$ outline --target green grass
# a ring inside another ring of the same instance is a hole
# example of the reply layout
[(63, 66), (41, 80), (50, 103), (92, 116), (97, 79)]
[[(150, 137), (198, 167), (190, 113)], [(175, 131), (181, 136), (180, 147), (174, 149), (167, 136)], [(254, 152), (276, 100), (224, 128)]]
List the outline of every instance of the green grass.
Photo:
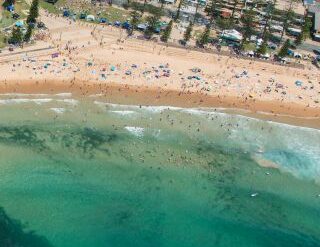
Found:
[(244, 50), (247, 51), (255, 51), (256, 49), (256, 45), (255, 44), (250, 42), (251, 43), (248, 43), (244, 44)]
[[(4, 28), (9, 26), (16, 22), (17, 21), (12, 18), (12, 14), (8, 11), (3, 9), (1, 9), (1, 13), (2, 12), (0, 16), (1, 16), (0, 23), (0, 28)], [(17, 0), (15, 6), (15, 11), (20, 15), (20, 19), (22, 19), (26, 18), (27, 15), (26, 12), (29, 8), (29, 5), (23, 0)]]
[(5, 35), (1, 33), (0, 34), (0, 49), (5, 47), (6, 45), (5, 41), (4, 38), (5, 40)]
[(17, 0), (15, 4), (15, 11), (19, 14), (22, 19), (27, 17), (27, 16), (26, 12), (27, 13), (30, 7), (28, 3), (27, 5), (27, 2), (23, 0)]
[[(118, 20), (119, 21), (125, 21), (129, 16), (129, 12), (130, 11), (111, 6), (107, 6), (105, 10), (102, 10), (98, 8), (100, 7), (95, 7), (90, 4), (86, 4), (88, 5), (81, 6), (81, 12), (94, 15), (96, 18), (101, 17), (109, 19), (107, 20), (113, 22)], [(54, 5), (46, 2), (42, 0), (40, 2), (40, 7), (44, 9), (48, 10), (49, 13), (58, 14), (62, 14), (62, 11), (58, 8), (64, 7), (68, 8), (72, 13), (80, 14), (76, 4), (72, 4), (72, 3), (68, 5), (65, 0), (60, 0), (55, 4)], [(98, 12), (100, 12), (100, 14), (98, 17)]]
[(107, 10), (102, 12), (101, 17), (104, 17), (108, 19), (108, 21), (114, 22), (115, 21), (124, 21), (128, 19), (130, 17), (128, 11), (117, 8), (111, 6), (107, 8)]
[[(46, 2), (42, 0), (39, 2), (39, 6), (44, 9), (46, 9), (49, 13), (58, 14), (61, 12), (59, 11), (57, 6), (50, 3)], [(58, 2), (55, 4), (58, 4), (59, 0)]]

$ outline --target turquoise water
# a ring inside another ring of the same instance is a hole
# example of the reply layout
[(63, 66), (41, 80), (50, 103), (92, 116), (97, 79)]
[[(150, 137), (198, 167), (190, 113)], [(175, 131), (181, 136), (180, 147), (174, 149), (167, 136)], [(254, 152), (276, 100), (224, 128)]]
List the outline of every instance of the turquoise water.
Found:
[[(81, 101), (73, 99), (71, 95), (18, 95), (12, 100), (13, 95), (1, 95), (0, 103), (0, 246), (64, 247), (145, 246), (212, 246), (217, 247), (320, 246), (320, 131), (258, 120), (225, 113), (220, 110), (206, 109), (187, 109), (160, 107), (144, 107), (107, 104), (98, 98), (91, 97)], [(279, 167), (262, 167), (261, 163)]]

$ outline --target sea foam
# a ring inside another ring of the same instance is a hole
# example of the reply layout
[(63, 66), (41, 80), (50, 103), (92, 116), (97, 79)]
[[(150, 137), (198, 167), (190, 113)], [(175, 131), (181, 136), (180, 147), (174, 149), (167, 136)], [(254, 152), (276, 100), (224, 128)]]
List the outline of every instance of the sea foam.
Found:
[(127, 130), (132, 134), (138, 137), (143, 137), (144, 133), (144, 131), (145, 129), (141, 127), (126, 126), (125, 129)]

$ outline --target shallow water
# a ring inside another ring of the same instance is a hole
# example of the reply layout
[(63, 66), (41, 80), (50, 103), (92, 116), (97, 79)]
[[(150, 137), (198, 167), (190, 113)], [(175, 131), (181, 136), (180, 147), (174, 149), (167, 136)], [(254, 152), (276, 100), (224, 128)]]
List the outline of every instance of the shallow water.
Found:
[[(1, 95), (0, 100), (0, 205), (0, 246), (10, 246), (14, 243), (23, 246), (85, 247), (124, 246), (241, 246), (251, 247), (278, 246), (320, 246), (320, 131), (253, 119), (225, 113), (219, 110), (126, 106), (107, 104), (98, 99), (76, 100), (70, 95)], [(262, 167), (257, 164), (263, 162), (279, 168)]]

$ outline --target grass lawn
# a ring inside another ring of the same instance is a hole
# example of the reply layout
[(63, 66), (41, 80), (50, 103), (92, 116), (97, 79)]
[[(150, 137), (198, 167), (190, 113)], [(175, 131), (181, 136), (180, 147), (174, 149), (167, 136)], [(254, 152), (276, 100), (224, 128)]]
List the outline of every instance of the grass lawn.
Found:
[(5, 47), (6, 45), (6, 43), (4, 41), (5, 37), (4, 34), (0, 33), (0, 49)]
[(251, 43), (248, 43), (244, 44), (244, 50), (247, 51), (255, 51), (256, 49), (256, 45), (255, 44), (250, 42)]
[[(17, 21), (12, 18), (12, 14), (9, 11), (5, 10), (2, 7), (0, 17), (0, 28), (4, 28), (9, 26), (16, 22)], [(26, 18), (28, 12), (29, 6), (24, 0), (17, 0), (15, 6), (15, 12), (19, 14), (20, 15), (20, 19)]]
[(45, 9), (50, 13), (57, 14), (61, 14), (61, 10), (60, 12), (59, 8), (64, 7), (66, 7), (66, 0), (59, 0), (54, 4), (49, 3), (43, 0), (40, 0), (39, 2), (39, 6), (44, 9)]
[(101, 17), (104, 17), (108, 19), (108, 21), (114, 22), (115, 21), (120, 21), (122, 22), (128, 19), (130, 16), (128, 11), (119, 8), (111, 7), (113, 6), (108, 6), (106, 10), (101, 13)]
[(56, 6), (50, 3), (46, 2), (42, 0), (39, 3), (40, 8), (46, 9), (49, 13), (59, 14), (58, 13), (60, 12)]
[(62, 14), (61, 8), (68, 8), (70, 11), (79, 15), (81, 13), (91, 14), (95, 16), (96, 18), (101, 17), (105, 18), (112, 22), (117, 21), (125, 21), (129, 16), (129, 12), (130, 11), (119, 8), (107, 5), (102, 7), (96, 6), (94, 6), (90, 4), (79, 6), (79, 4), (67, 4), (66, 0), (58, 0), (56, 4), (52, 4), (48, 3), (43, 0), (40, 0), (40, 7), (47, 10), (51, 13), (56, 14)]

